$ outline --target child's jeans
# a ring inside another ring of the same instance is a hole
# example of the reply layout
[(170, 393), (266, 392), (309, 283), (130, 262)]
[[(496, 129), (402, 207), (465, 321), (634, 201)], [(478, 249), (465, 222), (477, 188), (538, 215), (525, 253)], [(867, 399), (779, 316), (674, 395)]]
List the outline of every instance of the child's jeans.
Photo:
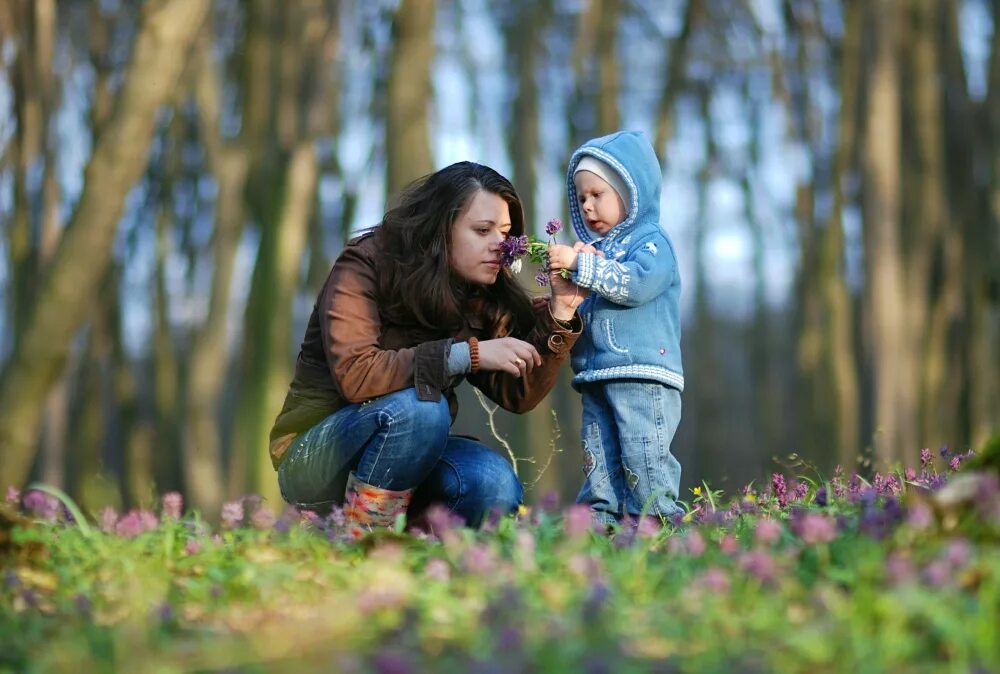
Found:
[(576, 501), (590, 506), (596, 520), (610, 525), (625, 515), (635, 516), (646, 514), (668, 517), (683, 512), (676, 502), (680, 487), (681, 466), (669, 449), (681, 417), (681, 399), (679, 390), (659, 382), (639, 380), (609, 380), (582, 384), (583, 414), (582, 437), (584, 482)]
[(419, 401), (413, 387), (366, 402), (342, 408), (312, 428), (295, 438), (278, 470), (278, 482), (284, 499), (303, 508), (322, 512), (343, 501), (349, 472), (354, 471), (359, 479), (376, 487), (397, 491), (416, 488), (409, 510), (411, 515), (438, 501), (463, 517), (470, 526), (477, 526), (486, 514), (496, 509), (505, 514), (517, 509), (523, 498), (523, 489), (508, 461), (485, 445), (467, 438), (449, 435), (451, 420), (447, 401), (443, 396), (438, 402)]

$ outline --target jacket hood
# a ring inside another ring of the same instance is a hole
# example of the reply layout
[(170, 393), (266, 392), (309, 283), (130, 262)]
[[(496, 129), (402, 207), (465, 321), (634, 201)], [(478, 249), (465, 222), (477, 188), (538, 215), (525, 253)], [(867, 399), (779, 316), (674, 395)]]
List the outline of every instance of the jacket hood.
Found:
[(607, 234), (605, 238), (616, 238), (631, 230), (637, 222), (652, 221), (659, 224), (659, 208), (662, 178), (659, 162), (648, 138), (642, 132), (620, 131), (587, 142), (574, 152), (570, 159), (567, 173), (570, 217), (576, 236), (585, 243), (591, 243), (599, 237), (587, 227), (581, 213), (573, 176), (579, 162), (585, 156), (592, 156), (604, 162), (619, 173), (624, 183), (628, 186), (630, 207), (625, 219)]

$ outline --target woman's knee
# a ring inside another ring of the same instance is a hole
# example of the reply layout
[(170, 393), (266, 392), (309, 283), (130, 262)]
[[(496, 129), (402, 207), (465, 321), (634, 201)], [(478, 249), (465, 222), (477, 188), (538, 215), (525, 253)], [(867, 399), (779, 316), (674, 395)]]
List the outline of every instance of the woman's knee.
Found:
[(505, 514), (515, 512), (523, 500), (523, 487), (509, 463), (497, 454), (491, 452), (478, 463), (477, 468), (466, 476), (466, 493), (464, 499), (469, 506), (467, 518), (473, 526), (478, 525), (487, 514), (494, 512)]
[(377, 400), (387, 422), (398, 426), (415, 437), (430, 440), (430, 444), (443, 445), (447, 440), (451, 424), (450, 408), (446, 397), (442, 395), (437, 401), (427, 401), (419, 399), (414, 388), (408, 388), (385, 396)]

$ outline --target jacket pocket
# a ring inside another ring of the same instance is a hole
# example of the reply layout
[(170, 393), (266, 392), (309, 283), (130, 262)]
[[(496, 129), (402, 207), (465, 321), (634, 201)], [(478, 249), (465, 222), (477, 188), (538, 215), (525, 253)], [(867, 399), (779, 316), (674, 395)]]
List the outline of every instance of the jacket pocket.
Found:
[(606, 344), (606, 347), (611, 351), (619, 354), (626, 355), (630, 353), (628, 348), (619, 344), (615, 336), (614, 325), (612, 319), (601, 319), (601, 326), (602, 336)]

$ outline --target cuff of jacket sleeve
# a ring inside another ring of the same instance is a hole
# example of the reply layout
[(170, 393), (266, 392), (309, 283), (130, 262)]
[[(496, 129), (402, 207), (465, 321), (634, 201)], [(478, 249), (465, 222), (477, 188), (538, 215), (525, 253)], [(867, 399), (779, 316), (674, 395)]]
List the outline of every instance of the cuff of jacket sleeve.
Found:
[(414, 386), (419, 400), (436, 402), (440, 399), (441, 393), (447, 386), (450, 379), (448, 372), (448, 350), (452, 343), (452, 339), (444, 339), (419, 344), (414, 351)]
[(595, 277), (596, 265), (598, 258), (597, 254), (580, 252), (577, 256), (577, 269), (572, 278), (573, 282), (582, 287), (588, 288), (592, 287)]
[(563, 321), (556, 318), (552, 313), (551, 304), (547, 304), (547, 311), (543, 313), (543, 324), (539, 326), (545, 335), (547, 335), (546, 344), (549, 350), (556, 355), (568, 350), (575, 341), (575, 337), (582, 333), (583, 325), (579, 314), (575, 313), (571, 321)]
[(453, 376), (470, 372), (472, 367), (470, 350), (468, 341), (454, 342), (450, 347), (447, 357), (447, 369), (449, 376)]

